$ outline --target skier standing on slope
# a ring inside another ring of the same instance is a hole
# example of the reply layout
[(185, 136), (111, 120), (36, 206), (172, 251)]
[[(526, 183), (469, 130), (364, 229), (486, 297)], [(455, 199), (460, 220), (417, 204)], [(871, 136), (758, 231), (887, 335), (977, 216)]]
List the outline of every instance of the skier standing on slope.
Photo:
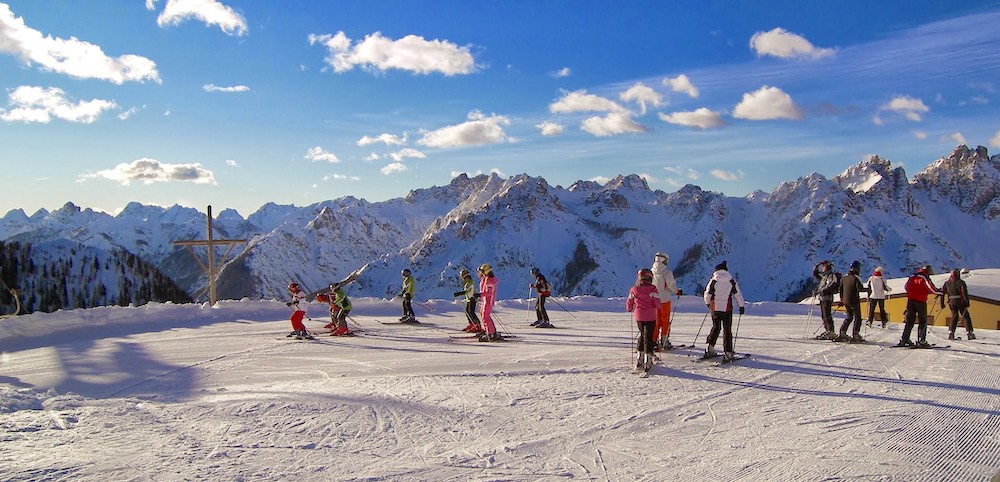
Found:
[(299, 305), (305, 302), (306, 294), (302, 291), (297, 283), (293, 282), (288, 285), (288, 290), (291, 296), (291, 300), (285, 304), (293, 309), (290, 319), (293, 330), (287, 337), (294, 337), (297, 339), (314, 339), (307, 331), (302, 321), (305, 316), (304, 308)]
[(471, 333), (478, 333), (482, 332), (481, 324), (476, 312), (476, 306), (479, 295), (476, 291), (476, 286), (468, 269), (463, 268), (460, 272), (460, 279), (462, 283), (462, 291), (456, 292), (452, 295), (456, 297), (464, 296), (466, 302), (465, 313), (470, 324), (462, 330)]
[(961, 278), (961, 272), (957, 269), (952, 271), (950, 278), (943, 285), (941, 291), (947, 298), (948, 305), (951, 312), (949, 327), (949, 339), (955, 339), (954, 335), (960, 316), (963, 320), (967, 333), (967, 340), (973, 340), (977, 338), (974, 334), (972, 321), (968, 311), (970, 303), (967, 284)]
[(650, 270), (653, 276), (653, 286), (657, 289), (661, 303), (658, 310), (653, 336), (657, 343), (657, 350), (668, 350), (674, 348), (669, 340), (671, 321), (671, 297), (675, 295), (679, 296), (683, 293), (677, 286), (673, 273), (668, 267), (669, 256), (661, 251), (654, 255), (654, 261)]
[(485, 326), (485, 332), (481, 334), (479, 341), (487, 342), (494, 341), (499, 341), (503, 338), (498, 334), (491, 316), (496, 299), (498, 282), (489, 264), (484, 264), (479, 267), (480, 282), (479, 287), (480, 293), (483, 303), (481, 314), (481, 318)]
[[(869, 290), (862, 285), (860, 278), (861, 263), (856, 260), (851, 263), (849, 271), (841, 280), (840, 297), (847, 313), (847, 317), (841, 326), (839, 336), (835, 341), (847, 341), (861, 343), (865, 341), (860, 335), (861, 319), (861, 293)], [(849, 338), (846, 331), (853, 321), (853, 327), (852, 334)]]
[(867, 321), (867, 325), (871, 327), (873, 322), (876, 306), (880, 309), (882, 328), (886, 328), (888, 321), (887, 314), (885, 308), (885, 301), (887, 294), (891, 290), (886, 283), (882, 275), (882, 267), (876, 267), (871, 277), (866, 282), (869, 294), (869, 309)]
[(416, 321), (412, 307), (412, 301), (415, 291), (415, 282), (410, 270), (408, 268), (402, 270), (401, 274), (403, 278), (402, 283), (402, 288), (399, 294), (402, 299), (402, 309), (403, 315), (400, 319), (400, 323), (416, 323)]
[(658, 310), (661, 305), (657, 288), (653, 284), (654, 275), (650, 269), (642, 269), (637, 274), (636, 284), (630, 289), (626, 302), (626, 310), (632, 313), (632, 316), (638, 327), (639, 335), (637, 343), (638, 360), (635, 368), (642, 369), (648, 372), (653, 364), (654, 333)]
[(706, 357), (717, 356), (715, 345), (721, 330), (724, 337), (724, 361), (732, 361), (735, 356), (732, 332), (733, 304), (734, 297), (740, 315), (745, 314), (745, 302), (737, 282), (728, 271), (727, 261), (722, 261), (716, 268), (707, 286), (703, 297), (705, 303), (712, 315), (713, 326), (707, 339)]
[(818, 281), (819, 285), (814, 295), (819, 297), (820, 312), (824, 327), (825, 332), (816, 337), (817, 339), (830, 340), (836, 338), (835, 327), (832, 312), (833, 300), (834, 294), (839, 291), (839, 281), (837, 275), (834, 273), (832, 264), (828, 261), (824, 260), (817, 264), (814, 268), (813, 275)]
[(535, 307), (537, 320), (530, 325), (541, 328), (552, 328), (553, 326), (550, 322), (549, 317), (545, 308), (545, 301), (551, 294), (551, 287), (544, 276), (537, 267), (532, 267), (529, 273), (534, 277), (534, 281), (528, 286), (537, 292), (537, 297)]
[[(930, 265), (926, 265), (909, 277), (905, 285), (905, 289), (907, 296), (907, 302), (905, 316), (905, 324), (901, 339), (897, 346), (914, 346), (925, 348), (932, 346), (926, 341), (927, 321), (927, 298), (931, 295), (938, 295), (943, 310), (944, 304), (944, 299), (939, 292), (929, 277), (933, 272)], [(910, 336), (915, 322), (919, 323), (917, 332), (918, 340), (916, 345), (911, 341)]]
[(352, 334), (347, 325), (347, 318), (352, 308), (352, 305), (343, 288), (343, 287), (336, 283), (330, 286), (331, 291), (330, 295), (331, 312), (335, 314), (335, 319), (336, 327), (331, 334), (333, 336), (348, 336)]

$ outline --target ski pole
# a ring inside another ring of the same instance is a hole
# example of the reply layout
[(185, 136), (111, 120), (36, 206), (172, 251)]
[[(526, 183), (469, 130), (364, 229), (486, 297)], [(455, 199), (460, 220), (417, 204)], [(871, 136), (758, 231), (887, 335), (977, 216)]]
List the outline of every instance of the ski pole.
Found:
[(736, 328), (733, 337), (733, 341), (732, 343), (733, 351), (735, 354), (735, 348), (738, 337), (738, 333), (741, 319), (743, 314), (739, 314), (738, 317)]
[(414, 303), (429, 311), (433, 312), (437, 311), (433, 307), (425, 303), (417, 302), (412, 302)]
[(500, 326), (503, 331), (508, 335), (513, 335), (508, 325), (502, 321), (495, 311), (490, 314)]
[(531, 288), (529, 285), (528, 290), (528, 294), (526, 304), (526, 321), (530, 321), (530, 315), (531, 293)]
[(632, 319), (632, 315), (628, 315), (628, 323), (630, 327), (630, 343), (629, 364), (631, 364), (636, 355), (637, 348), (636, 343), (636, 334), (635, 336), (636, 324)]
[(567, 309), (552, 297), (549, 297), (553, 303), (554, 303), (569, 314), (575, 319), (577, 318), (571, 311)]
[[(709, 315), (712, 311), (708, 310), (705, 315), (694, 340), (691, 345), (691, 348), (694, 348), (697, 340), (700, 336), (700, 334)], [(692, 353), (692, 350), (688, 351), (688, 357), (690, 357)]]
[(815, 300), (815, 294), (810, 299), (810, 307), (808, 311), (804, 326), (804, 331), (802, 337), (805, 338), (807, 334), (809, 325), (812, 317), (815, 305), (813, 303)]

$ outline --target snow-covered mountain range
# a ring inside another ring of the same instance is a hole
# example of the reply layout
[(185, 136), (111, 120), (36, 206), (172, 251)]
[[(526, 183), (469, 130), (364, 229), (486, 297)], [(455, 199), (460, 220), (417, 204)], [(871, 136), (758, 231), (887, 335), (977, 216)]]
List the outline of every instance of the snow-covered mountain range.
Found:
[[(449, 185), (412, 191), (408, 196), (377, 203), (346, 197), (302, 207), (267, 204), (245, 219), (234, 210), (222, 210), (214, 220), (214, 237), (250, 240), (230, 253), (220, 273), (218, 293), (221, 298), (280, 298), (293, 280), (314, 291), (369, 262), (371, 266), (350, 289), (351, 296), (393, 296), (400, 288), (400, 269), (410, 268), (417, 279), (418, 299), (447, 298), (457, 289), (459, 269), (490, 262), (499, 277), (501, 298), (527, 297), (530, 267), (538, 266), (560, 295), (621, 296), (633, 282), (637, 270), (650, 265), (655, 251), (666, 251), (680, 286), (686, 293), (700, 292), (716, 264), (725, 259), (750, 300), (797, 300), (811, 293), (811, 269), (819, 260), (830, 259), (840, 271), (857, 258), (867, 272), (880, 265), (889, 277), (901, 276), (926, 263), (938, 270), (960, 267), (983, 268), (1000, 266), (1000, 256), (989, 247), (1000, 235), (1000, 156), (989, 157), (987, 149), (961, 146), (908, 179), (903, 169), (875, 155), (830, 179), (816, 173), (778, 185), (771, 193), (758, 191), (743, 197), (730, 197), (689, 185), (671, 193), (651, 189), (638, 175), (619, 176), (605, 184), (581, 180), (566, 188), (523, 174), (504, 179), (496, 175), (458, 176)], [(63, 239), (102, 250), (125, 249), (150, 262), (198, 298), (204, 299), (205, 275), (189, 251), (172, 245), (175, 240), (205, 239), (206, 215), (191, 208), (146, 206), (133, 202), (116, 217), (69, 204), (53, 212), (42, 210), (29, 217), (21, 210), (10, 211), (0, 221), (0, 240), (39, 243)]]

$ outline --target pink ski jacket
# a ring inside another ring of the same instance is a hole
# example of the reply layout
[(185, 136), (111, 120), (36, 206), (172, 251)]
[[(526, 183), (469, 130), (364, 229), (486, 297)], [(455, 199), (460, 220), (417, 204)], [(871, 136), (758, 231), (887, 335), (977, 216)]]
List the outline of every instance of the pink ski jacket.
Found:
[(632, 312), (634, 321), (656, 321), (657, 317), (657, 311), (661, 305), (661, 301), (658, 294), (657, 288), (651, 284), (641, 284), (631, 287), (626, 303), (626, 310)]

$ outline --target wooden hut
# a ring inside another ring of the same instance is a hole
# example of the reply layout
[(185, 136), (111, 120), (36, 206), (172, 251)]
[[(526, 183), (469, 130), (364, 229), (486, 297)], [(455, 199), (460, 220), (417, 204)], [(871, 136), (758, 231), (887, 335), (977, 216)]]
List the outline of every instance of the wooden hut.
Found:
[[(970, 297), (969, 311), (975, 329), (1000, 330), (1000, 269), (979, 269), (971, 271), (962, 278), (968, 286)], [(885, 304), (890, 323), (902, 323), (907, 300), (904, 288), (907, 277), (885, 280), (890, 289)], [(945, 327), (949, 324), (951, 313), (947, 306), (942, 310), (936, 297), (930, 297), (928, 301), (928, 312), (929, 324)], [(933, 283), (940, 289), (950, 276), (950, 272), (931, 276)], [(867, 320), (868, 302), (865, 298), (862, 302), (862, 317)], [(956, 332), (964, 331), (960, 320)], [(875, 319), (879, 320), (879, 314), (876, 309)]]

